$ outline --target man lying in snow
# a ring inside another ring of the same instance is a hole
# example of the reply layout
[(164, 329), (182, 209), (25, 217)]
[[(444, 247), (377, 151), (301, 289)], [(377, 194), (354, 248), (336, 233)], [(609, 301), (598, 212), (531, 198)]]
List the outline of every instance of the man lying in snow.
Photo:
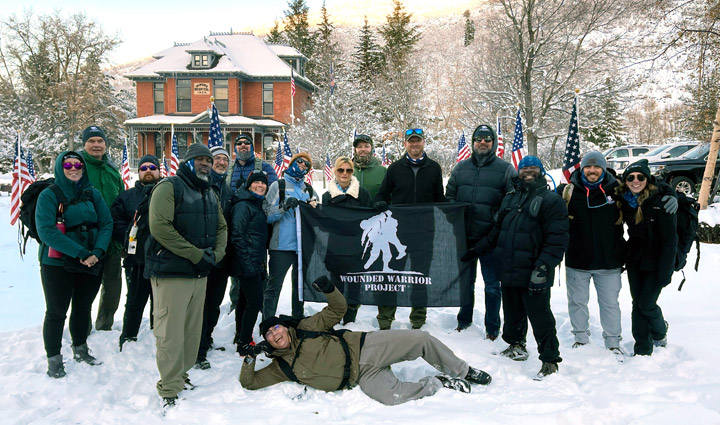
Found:
[[(417, 330), (385, 330), (373, 332), (334, 331), (333, 326), (339, 323), (347, 309), (346, 300), (327, 277), (323, 276), (312, 284), (313, 288), (326, 294), (329, 303), (323, 310), (312, 316), (298, 321), (285, 316), (268, 318), (260, 324), (260, 331), (266, 340), (257, 344), (252, 354), (245, 357), (239, 380), (244, 388), (254, 390), (290, 380), (322, 390), (333, 391), (360, 386), (361, 390), (370, 397), (386, 405), (395, 405), (434, 394), (442, 387), (470, 393), (470, 383), (488, 385), (491, 381), (491, 376), (485, 372), (468, 366), (466, 362), (458, 358), (448, 347), (425, 331)], [(390, 366), (397, 362), (414, 359), (421, 357), (431, 365), (441, 371), (443, 375), (422, 378), (419, 382), (402, 382), (392, 372)], [(255, 372), (255, 357), (264, 351), (273, 362), (267, 367)]]

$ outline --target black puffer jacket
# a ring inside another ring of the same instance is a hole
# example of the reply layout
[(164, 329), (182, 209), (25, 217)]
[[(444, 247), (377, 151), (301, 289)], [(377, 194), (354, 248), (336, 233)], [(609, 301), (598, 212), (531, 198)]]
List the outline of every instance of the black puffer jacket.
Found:
[[(554, 268), (559, 265), (568, 246), (568, 224), (567, 211), (564, 201), (560, 196), (548, 189), (544, 176), (530, 183), (525, 182), (516, 177), (512, 179), (516, 189), (504, 198), (497, 216), (497, 220), (489, 234), (479, 242), (479, 249), (486, 249), (496, 245), (497, 258), (501, 258), (501, 282), (503, 286), (527, 287), (532, 272), (537, 266), (546, 265), (549, 271), (547, 286), (552, 286), (554, 275)], [(537, 215), (532, 214), (533, 207), (537, 208)]]
[(124, 267), (130, 267), (135, 264), (144, 264), (144, 243), (149, 234), (147, 211), (149, 202), (144, 203), (144, 211), (139, 211), (136, 217), (136, 212), (143, 200), (150, 196), (154, 184), (146, 185), (137, 180), (135, 186), (131, 189), (120, 192), (110, 208), (113, 220), (113, 239), (119, 242), (123, 247), (123, 251), (127, 253), (128, 239), (128, 231), (132, 227), (134, 219), (138, 221), (138, 233), (136, 251), (137, 255), (129, 254), (124, 260)]
[(516, 176), (517, 172), (511, 165), (495, 155), (497, 140), (488, 155), (481, 156), (474, 152), (470, 158), (462, 161), (456, 165), (452, 172), (446, 188), (445, 195), (448, 201), (465, 202), (471, 205), (466, 211), (466, 220), (467, 238), (470, 243), (476, 242), (490, 231), (495, 214), (499, 208), (505, 194), (512, 190), (512, 177)]
[[(426, 156), (418, 165), (412, 165), (404, 154), (403, 157), (391, 164), (388, 169), (375, 200), (384, 201), (391, 205), (406, 204), (415, 204), (439, 202), (446, 202), (443, 192), (442, 181), (442, 171), (439, 164)], [(413, 167), (417, 168), (415, 173)]]
[[(612, 174), (606, 172), (601, 184), (600, 188), (588, 190), (581, 180), (582, 169), (578, 169), (570, 176), (570, 181), (573, 186), (570, 196), (570, 200), (567, 204), (568, 209), (570, 238), (568, 251), (566, 255), (566, 266), (577, 269), (586, 270), (617, 269), (624, 265), (625, 246), (624, 231), (622, 223), (618, 223), (621, 212), (613, 198), (618, 182)], [(562, 196), (566, 186), (564, 184), (557, 187), (557, 192)]]
[[(231, 219), (231, 215), (233, 192), (229, 185), (225, 181), (231, 177), (227, 174), (220, 175), (213, 171), (211, 171), (209, 178), (210, 185), (213, 190), (218, 196), (223, 213), (224, 216), (228, 225), (228, 232), (230, 228), (229, 224)], [(228, 244), (226, 250), (226, 256), (217, 264), (216, 268), (224, 270), (229, 268), (232, 255), (232, 244)]]
[(677, 228), (677, 215), (666, 213), (662, 196), (674, 194), (668, 185), (663, 184), (654, 187), (647, 198), (639, 203), (643, 219), (640, 223), (636, 223), (637, 208), (632, 208), (625, 199), (621, 199), (623, 219), (628, 226), (628, 237), (627, 251), (625, 259), (627, 267), (643, 271), (657, 271), (661, 285), (669, 284), (674, 270), (676, 249), (678, 243)]
[(266, 243), (268, 236), (267, 218), (263, 209), (263, 199), (257, 197), (244, 187), (239, 187), (232, 199), (232, 207), (230, 228), (230, 240), (232, 260), (230, 267), (230, 276), (241, 277), (248, 277), (261, 275), (265, 273), (266, 255)]

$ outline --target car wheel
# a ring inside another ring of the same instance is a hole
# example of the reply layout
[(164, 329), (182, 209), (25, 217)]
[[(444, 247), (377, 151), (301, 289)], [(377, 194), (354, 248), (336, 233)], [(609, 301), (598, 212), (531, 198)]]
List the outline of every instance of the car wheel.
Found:
[(689, 196), (693, 195), (695, 189), (695, 185), (692, 180), (686, 177), (681, 176), (672, 178), (671, 185), (676, 192), (682, 192)]

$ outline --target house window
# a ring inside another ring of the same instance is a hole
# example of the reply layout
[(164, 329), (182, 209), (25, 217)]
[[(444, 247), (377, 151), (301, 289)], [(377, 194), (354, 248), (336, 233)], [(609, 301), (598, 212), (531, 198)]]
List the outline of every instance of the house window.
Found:
[(219, 112), (228, 112), (228, 103), (229, 105), (228, 96), (229, 91), (228, 88), (228, 82), (227, 78), (222, 80), (214, 80), (214, 92), (215, 104)]
[(193, 57), (193, 67), (196, 68), (208, 68), (209, 66), (209, 55), (207, 54), (194, 54)]
[(164, 140), (160, 132), (156, 132), (154, 133), (155, 143), (155, 150), (154, 155), (159, 158), (162, 158), (164, 151)]
[(263, 83), (263, 115), (273, 115), (273, 83)]
[(178, 155), (181, 160), (185, 157), (187, 150), (188, 146), (187, 145), (188, 138), (186, 132), (176, 132), (175, 134), (177, 139)]
[(191, 79), (178, 79), (176, 83), (177, 112), (191, 112)]
[(154, 110), (154, 114), (164, 114), (164, 83), (153, 83)]

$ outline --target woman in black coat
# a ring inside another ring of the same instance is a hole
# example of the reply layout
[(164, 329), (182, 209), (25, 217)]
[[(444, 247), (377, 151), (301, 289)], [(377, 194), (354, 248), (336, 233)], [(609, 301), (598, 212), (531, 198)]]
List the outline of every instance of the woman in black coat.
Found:
[[(373, 202), (369, 193), (365, 188), (361, 187), (357, 178), (353, 176), (354, 169), (354, 165), (352, 161), (349, 157), (339, 157), (335, 162), (333, 170), (334, 177), (328, 184), (328, 190), (322, 195), (322, 205), (329, 205), (345, 207), (371, 207)], [(343, 319), (344, 324), (355, 321), (360, 304), (349, 304)]]
[(230, 230), (230, 241), (233, 247), (232, 254), (231, 275), (239, 280), (239, 297), (235, 311), (236, 325), (236, 333), (235, 340), (238, 352), (242, 357), (251, 354), (254, 344), (252, 337), (252, 331), (263, 302), (263, 281), (266, 276), (266, 246), (268, 234), (267, 218), (263, 209), (263, 204), (267, 190), (267, 174), (260, 170), (254, 170), (247, 178), (245, 184), (236, 191), (233, 197)]
[(632, 332), (635, 340), (634, 353), (638, 355), (651, 355), (654, 347), (664, 347), (667, 343), (667, 323), (657, 302), (662, 289), (670, 283), (674, 269), (675, 256), (678, 240), (676, 228), (677, 224), (677, 215), (666, 212), (662, 198), (672, 192), (668, 186), (657, 184), (651, 175), (647, 160), (642, 160), (629, 165), (623, 174), (623, 183), (616, 189), (621, 198), (622, 217), (628, 227), (629, 238), (626, 251), (626, 264), (632, 301)]

